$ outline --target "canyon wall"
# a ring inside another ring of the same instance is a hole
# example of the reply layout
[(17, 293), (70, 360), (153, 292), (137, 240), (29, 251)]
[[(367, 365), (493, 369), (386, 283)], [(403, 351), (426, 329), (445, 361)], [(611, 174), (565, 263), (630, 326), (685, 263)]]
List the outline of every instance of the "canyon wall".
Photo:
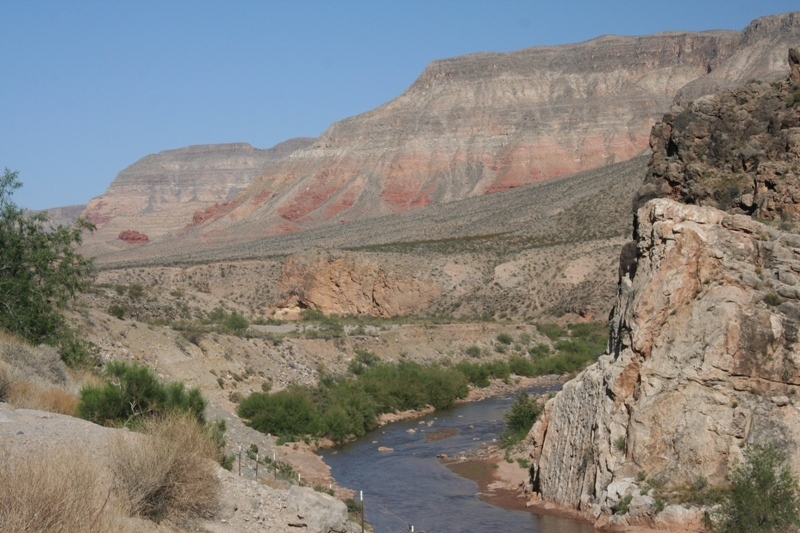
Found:
[[(602, 37), (579, 44), (533, 48), (510, 53), (483, 53), (432, 62), (404, 94), (372, 111), (335, 123), (314, 144), (273, 167), (213, 218), (196, 225), (198, 234), (221, 239), (243, 238), (297, 231), (326, 224), (374, 217), (507, 189), (627, 159), (647, 148), (650, 127), (669, 107), (679, 90), (722, 69), (726, 83), (743, 82), (742, 76), (774, 77), (785, 72), (785, 49), (800, 38), (800, 21), (791, 14), (757, 20), (742, 32), (667, 33), (644, 37)], [(782, 52), (779, 64), (763, 61), (778, 49)], [(707, 86), (694, 85), (696, 93)]]
[(310, 144), (311, 139), (293, 139), (266, 150), (261, 150), (244, 143), (192, 146), (174, 150), (167, 150), (144, 157), (120, 172), (103, 195), (92, 199), (82, 213), (83, 217), (96, 224), (97, 231), (86, 238), (87, 250), (95, 254), (126, 248), (126, 240), (119, 237), (121, 233), (135, 231), (151, 240), (183, 228), (191, 221), (197, 212), (229, 200), (244, 189), (271, 164), (294, 151)]
[(283, 266), (278, 288), (280, 295), (277, 304), (279, 315), (297, 318), (303, 309), (321, 310), (327, 314), (348, 315), (392, 316), (405, 315), (425, 311), (433, 299), (441, 295), (442, 287), (431, 278), (430, 273), (423, 268), (408, 265), (402, 269), (384, 267), (380, 262), (361, 255), (350, 253), (311, 252), (290, 257)]
[[(647, 178), (637, 197), (634, 242), (623, 250), (616, 303), (611, 317), (609, 351), (546, 404), (545, 413), (530, 432), (534, 499), (576, 509), (603, 525), (649, 524), (699, 526), (699, 511), (669, 505), (661, 513), (650, 487), (658, 484), (674, 491), (685, 490), (702, 477), (712, 485), (722, 485), (731, 467), (743, 459), (743, 450), (750, 444), (772, 444), (786, 452), (795, 471), (800, 467), (800, 347), (798, 333), (800, 326), (800, 239), (795, 222), (800, 195), (795, 194), (800, 154), (795, 137), (800, 128), (799, 50), (790, 53), (794, 71), (789, 80), (738, 87), (673, 110), (653, 130), (651, 142), (654, 152)], [(632, 496), (629, 514), (613, 515), (614, 507), (626, 496)]]

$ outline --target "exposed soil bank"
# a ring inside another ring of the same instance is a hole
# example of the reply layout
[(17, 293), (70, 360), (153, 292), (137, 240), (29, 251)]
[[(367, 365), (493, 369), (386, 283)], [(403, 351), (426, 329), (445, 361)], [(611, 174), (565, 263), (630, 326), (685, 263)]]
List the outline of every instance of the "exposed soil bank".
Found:
[[(531, 503), (527, 469), (522, 469), (517, 462), (509, 463), (504, 459), (504, 452), (495, 446), (491, 446), (474, 457), (466, 460), (444, 460), (446, 466), (456, 474), (476, 482), (483, 501), (508, 510), (527, 511), (532, 513), (570, 519), (591, 525), (593, 522), (576, 510), (564, 508), (548, 502)], [(689, 530), (683, 528), (659, 529), (637, 525), (621, 527), (617, 526), (610, 529), (601, 529), (597, 531), (610, 531), (630, 533), (685, 533)]]

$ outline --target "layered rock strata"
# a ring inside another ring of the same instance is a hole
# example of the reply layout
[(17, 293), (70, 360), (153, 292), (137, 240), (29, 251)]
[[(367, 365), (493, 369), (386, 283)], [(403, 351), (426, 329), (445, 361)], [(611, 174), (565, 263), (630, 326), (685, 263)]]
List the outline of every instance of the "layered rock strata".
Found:
[(425, 310), (431, 301), (441, 293), (442, 287), (423, 271), (418, 272), (408, 269), (403, 272), (385, 268), (379, 262), (357, 254), (341, 253), (312, 252), (290, 257), (283, 266), (279, 286), (280, 297), (277, 306), (282, 316), (297, 316), (302, 309), (313, 309), (340, 315), (367, 315), (384, 317), (408, 314)]
[(309, 145), (312, 139), (293, 139), (267, 150), (261, 150), (244, 143), (192, 146), (175, 150), (168, 150), (146, 156), (120, 172), (103, 195), (92, 199), (81, 216), (96, 224), (98, 230), (86, 239), (87, 249), (99, 253), (124, 248), (126, 240), (118, 240), (119, 233), (127, 230), (140, 232), (154, 239), (185, 227), (196, 213), (209, 207), (229, 200), (244, 189), (271, 164), (298, 149)]
[[(238, 239), (303, 230), (336, 222), (364, 219), (512, 188), (627, 159), (647, 148), (649, 127), (668, 109), (679, 90), (722, 69), (726, 83), (742, 82), (742, 76), (780, 76), (785, 70), (785, 49), (800, 38), (800, 18), (789, 14), (757, 20), (743, 32), (667, 33), (644, 37), (603, 37), (579, 44), (536, 48), (502, 54), (483, 53), (433, 62), (404, 94), (372, 111), (335, 123), (312, 145), (269, 170), (224, 209), (197, 223), (198, 234), (223, 239)], [(694, 88), (698, 92), (720, 84), (716, 82)], [(781, 50), (777, 63), (772, 61), (776, 50)]]

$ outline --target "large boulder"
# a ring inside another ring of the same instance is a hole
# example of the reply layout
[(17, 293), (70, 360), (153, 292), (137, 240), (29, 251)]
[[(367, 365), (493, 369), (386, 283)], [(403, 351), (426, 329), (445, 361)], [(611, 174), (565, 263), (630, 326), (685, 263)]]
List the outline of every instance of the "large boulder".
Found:
[(331, 496), (306, 487), (292, 485), (289, 491), (288, 511), (290, 515), (288, 526), (298, 528), (305, 533), (345, 533), (350, 531), (347, 509), (344, 503)]

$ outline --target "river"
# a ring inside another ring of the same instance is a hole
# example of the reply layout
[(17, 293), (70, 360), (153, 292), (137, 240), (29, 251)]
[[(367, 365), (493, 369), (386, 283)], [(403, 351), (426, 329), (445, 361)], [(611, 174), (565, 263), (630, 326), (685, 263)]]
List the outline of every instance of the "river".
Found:
[[(338, 484), (363, 492), (366, 518), (378, 533), (406, 533), (413, 524), (415, 532), (440, 533), (483, 532), (595, 533), (595, 528), (568, 519), (522, 511), (507, 510), (482, 501), (476, 483), (453, 473), (437, 459), (437, 454), (445, 454), (450, 457), (480, 447), (481, 443), (491, 443), (503, 430), (503, 415), (513, 402), (513, 398), (502, 397), (458, 405), (452, 410), (433, 413), (423, 418), (386, 425), (347, 445), (323, 451), (322, 455)], [(426, 443), (426, 435), (433, 430), (445, 430), (456, 435), (442, 440)], [(379, 452), (379, 446), (393, 448), (393, 452)], [(531, 392), (543, 392), (542, 388)]]

